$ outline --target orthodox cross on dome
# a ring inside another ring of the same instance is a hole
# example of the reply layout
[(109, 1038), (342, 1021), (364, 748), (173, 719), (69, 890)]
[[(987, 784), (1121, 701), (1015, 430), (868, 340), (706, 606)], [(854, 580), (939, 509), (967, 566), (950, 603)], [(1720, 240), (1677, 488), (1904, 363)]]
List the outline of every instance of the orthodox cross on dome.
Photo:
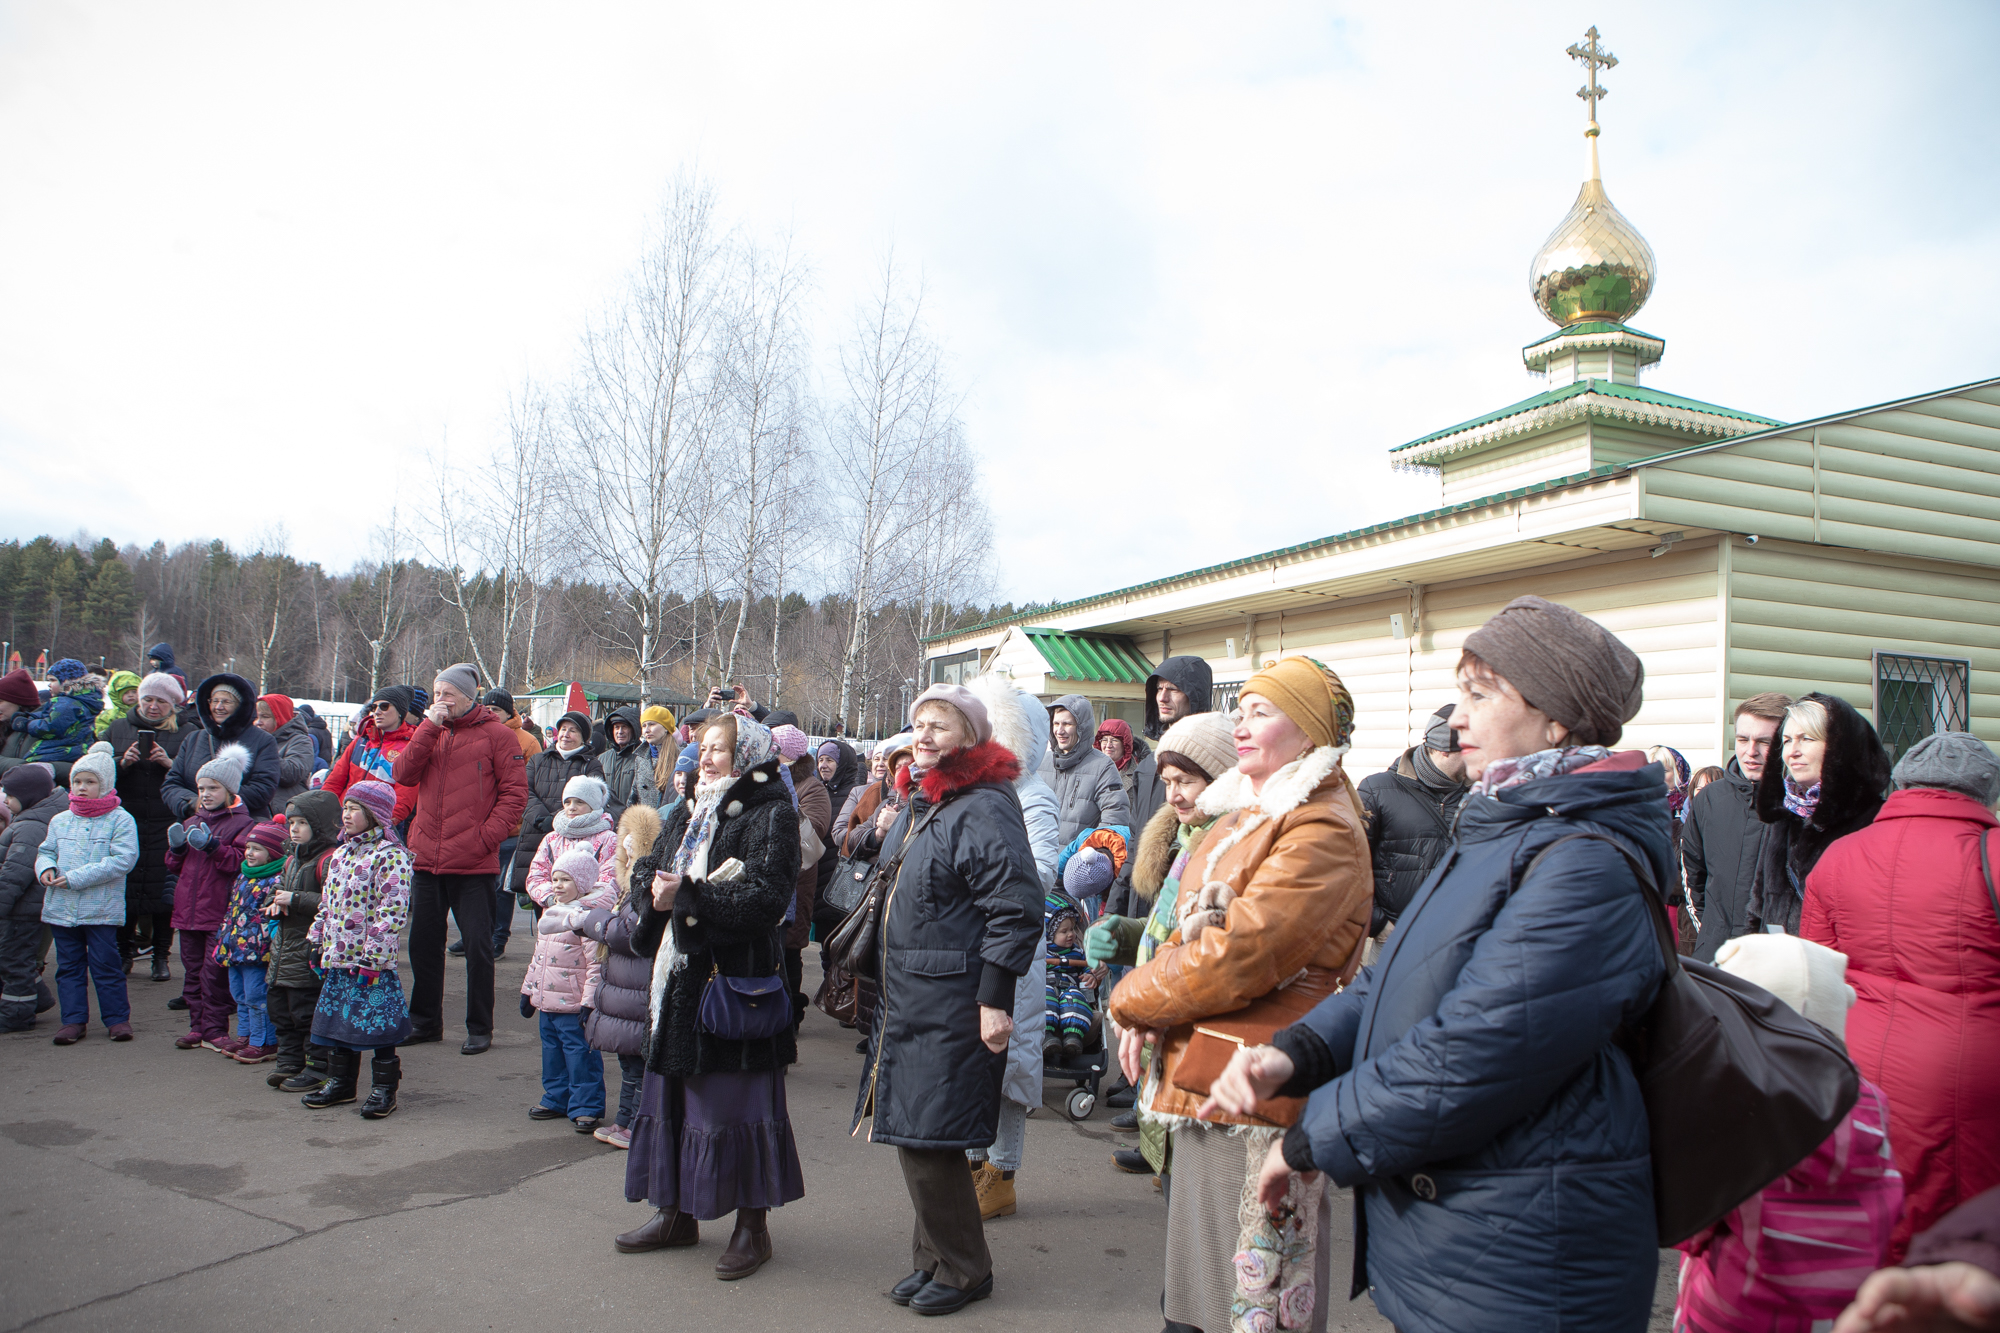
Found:
[(1588, 83), (1577, 91), (1577, 96), (1586, 102), (1589, 124), (1586, 133), (1594, 136), (1597, 132), (1597, 102), (1608, 95), (1608, 90), (1599, 85), (1597, 74), (1600, 68), (1607, 69), (1616, 67), (1618, 62), (1615, 56), (1600, 45), (1598, 30), (1593, 26), (1586, 31), (1586, 42), (1570, 45), (1565, 53), (1585, 65)]

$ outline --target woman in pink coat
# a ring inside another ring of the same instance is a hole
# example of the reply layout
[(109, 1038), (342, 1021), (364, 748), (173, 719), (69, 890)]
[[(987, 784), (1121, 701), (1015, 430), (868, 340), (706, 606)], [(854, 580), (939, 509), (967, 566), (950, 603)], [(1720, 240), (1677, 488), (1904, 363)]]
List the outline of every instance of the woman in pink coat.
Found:
[(1990, 858), (2000, 867), (2000, 841), (1991, 807), (2000, 796), (2000, 763), (1985, 744), (1967, 733), (1942, 733), (1917, 742), (1894, 768), (1894, 791), (1871, 825), (1832, 844), (1807, 880), (1801, 934), (1849, 956), (1847, 978), (1859, 997), (1846, 1025), (1849, 1051), (1864, 1077), (1882, 1088), (1889, 1101), (1891, 1146), (1907, 1190), (1907, 1205), (1893, 1236), (1890, 1261), (1899, 1263), (1911, 1239), (1964, 1200), (2000, 1184), (2000, 921), (2000, 903), (1982, 867), (1982, 841), (1991, 838)]

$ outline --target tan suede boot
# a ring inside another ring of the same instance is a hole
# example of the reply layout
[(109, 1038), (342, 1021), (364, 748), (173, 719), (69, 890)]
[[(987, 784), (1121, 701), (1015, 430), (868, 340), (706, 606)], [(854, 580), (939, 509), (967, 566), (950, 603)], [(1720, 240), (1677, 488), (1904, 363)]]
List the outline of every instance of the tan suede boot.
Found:
[(1014, 1181), (987, 1162), (983, 1169), (975, 1175), (975, 1189), (983, 1221), (1016, 1213), (1016, 1195)]

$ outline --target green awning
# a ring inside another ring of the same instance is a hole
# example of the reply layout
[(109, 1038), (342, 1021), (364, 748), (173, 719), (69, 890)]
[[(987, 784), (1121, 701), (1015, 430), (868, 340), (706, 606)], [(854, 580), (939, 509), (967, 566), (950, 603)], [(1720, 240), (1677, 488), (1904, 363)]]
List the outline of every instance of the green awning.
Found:
[(1073, 634), (1051, 629), (1024, 628), (1022, 632), (1051, 667), (1051, 674), (1063, 679), (1109, 683), (1143, 684), (1152, 673), (1152, 665), (1125, 635)]

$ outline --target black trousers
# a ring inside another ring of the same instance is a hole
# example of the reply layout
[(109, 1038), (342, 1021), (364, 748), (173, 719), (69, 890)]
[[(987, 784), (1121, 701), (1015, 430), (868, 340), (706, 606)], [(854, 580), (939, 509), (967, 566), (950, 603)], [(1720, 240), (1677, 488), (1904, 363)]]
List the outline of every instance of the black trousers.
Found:
[(962, 1149), (915, 1149), (899, 1146), (898, 1153), (915, 1214), (912, 1250), (913, 1269), (931, 1272), (934, 1280), (963, 1290), (975, 1286), (992, 1274), (992, 1260), (985, 1238), (974, 1182)]
[[(127, 924), (118, 929), (121, 957), (136, 958), (149, 952), (156, 958), (163, 960), (170, 959), (173, 934), (170, 911), (147, 914), (136, 914), (128, 911)], [(143, 922), (150, 927), (150, 937), (141, 937), (137, 927)]]
[(323, 1074), (327, 1068), (327, 1049), (310, 1043), (310, 1033), (320, 992), (319, 988), (298, 988), (286, 986), (270, 986), (267, 995), (267, 1010), (275, 1032), (278, 1047), (277, 1068), (295, 1073), (308, 1067)]
[(492, 921), (497, 874), (441, 874), (417, 870), (412, 879), (410, 932), (408, 941), (412, 975), (409, 1009), (413, 1033), (426, 1036), (441, 1034), (447, 910), (455, 920), (464, 946), (467, 987), (465, 1028), (469, 1035), (492, 1035), (494, 988)]

